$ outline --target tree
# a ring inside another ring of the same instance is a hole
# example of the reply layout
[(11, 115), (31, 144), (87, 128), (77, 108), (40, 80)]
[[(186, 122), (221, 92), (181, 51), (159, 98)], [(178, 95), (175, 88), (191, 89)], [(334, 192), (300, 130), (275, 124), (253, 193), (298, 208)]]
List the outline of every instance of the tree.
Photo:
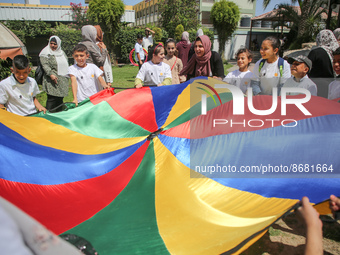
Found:
[(75, 27), (79, 29), (80, 28), (85, 25), (89, 25), (89, 21), (87, 17), (87, 11), (88, 7), (87, 6), (83, 7), (80, 2), (79, 4), (73, 3), (71, 2), (70, 4), (72, 13), (70, 14), (75, 23)]
[(104, 40), (106, 45), (111, 49), (113, 48), (115, 34), (119, 31), (121, 18), (125, 11), (125, 6), (122, 0), (91, 0), (89, 6), (87, 14), (88, 19), (94, 24), (99, 24), (105, 33)]
[(211, 10), (210, 17), (213, 23), (214, 28), (218, 35), (219, 48), (219, 52), (223, 58), (224, 54), (225, 44), (232, 34), (236, 29), (240, 18), (240, 12), (238, 6), (234, 2), (230, 2), (225, 0), (221, 0), (220, 2), (215, 2)]
[[(293, 47), (300, 47), (302, 42), (312, 41), (321, 28), (320, 24), (322, 20), (321, 17), (322, 13), (326, 13), (326, 9), (320, 8), (325, 2), (325, 0), (306, 0), (304, 1), (299, 1), (299, 6), (301, 10), (301, 14), (297, 13), (296, 7), (285, 4), (280, 4), (279, 7), (278, 15), (284, 17), (284, 20), (288, 20), (291, 22), (287, 26), (291, 29), (291, 33), (296, 34)], [(282, 21), (276, 26), (285, 26), (287, 25)]]
[[(316, 17), (317, 15), (317, 11), (327, 12), (322, 8), (319, 8), (324, 4), (328, 5), (329, 1), (327, 0), (291, 0), (291, 3), (294, 4), (298, 2), (299, 5), (301, 10), (301, 15), (299, 16), (298, 23), (295, 23), (298, 30), (297, 36), (298, 40), (302, 40), (300, 39), (306, 36), (304, 35), (310, 31), (311, 25), (313, 26), (310, 21), (310, 18), (314, 19), (312, 13), (314, 12)], [(264, 9), (268, 6), (271, 1), (272, 0), (264, 0), (263, 3), (263, 7)], [(278, 6), (280, 7), (281, 6), (288, 6), (288, 4), (282, 4)], [(254, 2), (254, 0), (250, 1)]]
[(160, 20), (160, 24), (168, 33), (170, 37), (174, 38), (175, 34), (175, 28), (180, 24), (182, 24), (185, 30), (194, 29), (196, 30), (199, 23), (198, 19), (198, 15), (199, 11), (198, 1), (194, 0), (160, 0), (158, 5), (160, 16), (161, 14)]

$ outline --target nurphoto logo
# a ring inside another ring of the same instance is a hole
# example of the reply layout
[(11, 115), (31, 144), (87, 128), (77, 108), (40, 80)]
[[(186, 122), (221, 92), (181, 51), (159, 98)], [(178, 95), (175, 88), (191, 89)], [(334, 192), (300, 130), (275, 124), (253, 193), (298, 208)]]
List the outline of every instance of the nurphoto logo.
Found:
[[(233, 98), (232, 102), (233, 108), (233, 115), (238, 116), (245, 115), (245, 105), (244, 100), (247, 99), (247, 104), (249, 111), (255, 115), (262, 116), (266, 116), (271, 114), (275, 112), (277, 108), (278, 104), (278, 90), (275, 86), (272, 90), (272, 104), (269, 109), (261, 110), (255, 108), (253, 103), (253, 99), (252, 88), (250, 87), (247, 92), (247, 97), (245, 97), (241, 89), (233, 85), (223, 84), (217, 84), (213, 87), (218, 88), (223, 88), (228, 89), (231, 93)], [(311, 116), (311, 114), (306, 108), (303, 104), (308, 102), (311, 98), (311, 93), (306, 89), (302, 88), (283, 87), (281, 90), (281, 116), (287, 116), (287, 105), (295, 105), (303, 114), (307, 116)], [(231, 119), (213, 119), (212, 126), (230, 124), (231, 127), (237, 125), (243, 125), (244, 127), (248, 124), (249, 127), (262, 127), (266, 121), (271, 122), (273, 128), (275, 122), (280, 121), (281, 125), (285, 127), (294, 127), (297, 125), (297, 121), (293, 119), (282, 119), (284, 120), (276, 119), (250, 119), (236, 122)], [(202, 93), (201, 98), (201, 115), (207, 115), (207, 95)], [(296, 93), (303, 94), (306, 96), (302, 98), (286, 98), (291, 93)], [(210, 88), (215, 94), (220, 99), (215, 89), (210, 86)], [(208, 93), (214, 101), (216, 106), (216, 103), (211, 93)]]

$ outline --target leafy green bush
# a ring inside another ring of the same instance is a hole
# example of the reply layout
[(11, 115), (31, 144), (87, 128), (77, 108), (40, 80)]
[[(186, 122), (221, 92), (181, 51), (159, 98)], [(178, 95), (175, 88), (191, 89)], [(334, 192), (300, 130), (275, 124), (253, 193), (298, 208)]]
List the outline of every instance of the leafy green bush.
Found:
[(62, 43), (62, 48), (67, 56), (70, 58), (72, 56), (72, 52), (75, 45), (79, 43), (82, 40), (81, 31), (70, 27), (67, 25), (62, 24), (58, 24), (54, 29), (53, 27), (53, 34), (58, 36), (61, 39)]
[(132, 49), (134, 49), (134, 46), (137, 41), (137, 35), (140, 34), (144, 35), (144, 28), (138, 28), (124, 27), (126, 28), (121, 28), (119, 32), (116, 35), (116, 39), (117, 43), (115, 47), (116, 56), (119, 57), (119, 62), (125, 63), (129, 63), (129, 54)]
[(152, 27), (154, 28), (150, 28), (155, 32), (154, 40), (155, 44), (157, 42), (162, 42), (162, 37), (163, 37), (162, 33), (162, 29), (158, 27)]
[(169, 37), (167, 31), (159, 27), (151, 25), (148, 26), (145, 27), (148, 27), (154, 31), (155, 31), (154, 41), (155, 43), (158, 42), (156, 43), (162, 42), (164, 45), (166, 41)]
[(42, 19), (36, 20), (32, 20), (28, 21), (28, 20), (23, 19), (21, 20), (10, 20), (4, 21), (5, 26), (9, 28), (24, 44), (26, 42), (26, 37), (34, 38), (38, 36), (44, 35), (48, 35), (48, 37), (51, 33), (51, 24), (50, 24), (40, 20)]
[(162, 32), (162, 37), (161, 41), (165, 43), (166, 41), (169, 37), (168, 32), (166, 30), (162, 29), (161, 28)]
[(12, 67), (12, 60), (8, 57), (6, 60), (0, 59), (0, 81), (8, 77), (9, 75), (10, 77), (11, 72), (10, 68)]
[(178, 24), (175, 30), (175, 39), (178, 41), (182, 40), (181, 39), (182, 33), (184, 32), (184, 28), (183, 25), (179, 24), (179, 26)]

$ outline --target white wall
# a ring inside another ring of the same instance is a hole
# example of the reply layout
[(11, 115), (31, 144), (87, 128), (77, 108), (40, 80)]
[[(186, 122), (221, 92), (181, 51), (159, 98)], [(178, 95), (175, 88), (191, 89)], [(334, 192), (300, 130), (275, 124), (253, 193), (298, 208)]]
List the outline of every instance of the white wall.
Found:
[[(235, 54), (238, 50), (239, 49), (243, 47), (243, 48), (247, 46), (248, 42), (249, 39), (247, 34), (234, 34), (234, 36), (228, 41), (227, 42), (225, 48), (225, 52), (224, 57), (226, 60), (235, 59)], [(217, 37), (215, 34), (214, 45), (213, 50), (218, 52), (219, 44), (217, 38)]]
[(25, 0), (25, 4), (36, 4), (40, 5), (40, 0)]

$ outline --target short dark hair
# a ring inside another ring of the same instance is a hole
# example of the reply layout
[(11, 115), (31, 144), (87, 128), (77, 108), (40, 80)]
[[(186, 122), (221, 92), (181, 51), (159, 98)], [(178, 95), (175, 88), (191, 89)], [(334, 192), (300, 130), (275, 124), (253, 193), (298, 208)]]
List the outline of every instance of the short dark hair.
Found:
[[(251, 51), (249, 49), (245, 48), (241, 48), (236, 52), (235, 56), (237, 60), (238, 55), (242, 53), (246, 53), (248, 59), (253, 59), (253, 55)], [(249, 61), (248, 66), (249, 68), (250, 63)]]
[(77, 51), (84, 52), (87, 54), (88, 54), (88, 50), (86, 46), (83, 44), (79, 43), (78, 45), (77, 43), (73, 49), (73, 53)]
[(340, 47), (339, 47), (333, 52), (333, 56), (336, 55), (340, 55)]
[(23, 55), (18, 55), (13, 58), (13, 67), (14, 67), (20, 70), (26, 69), (29, 65), (29, 61), (27, 57)]
[(143, 35), (139, 33), (138, 35), (137, 33), (137, 39), (143, 39)]

